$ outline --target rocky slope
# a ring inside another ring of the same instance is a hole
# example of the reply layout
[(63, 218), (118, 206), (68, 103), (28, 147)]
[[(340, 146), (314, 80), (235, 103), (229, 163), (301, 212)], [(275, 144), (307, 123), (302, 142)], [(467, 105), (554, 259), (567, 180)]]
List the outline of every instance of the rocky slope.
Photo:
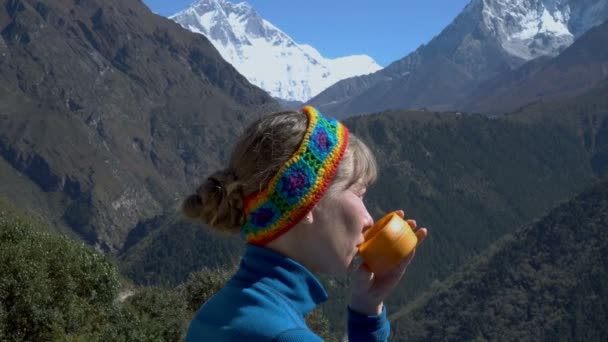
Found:
[(153, 14), (140, 1), (84, 1), (61, 0), (50, 2), (30, 0), (5, 0), (0, 8), (0, 130), (0, 164), (4, 195), (21, 206), (46, 213), (50, 221), (68, 227), (90, 242), (108, 251), (120, 249), (131, 229), (141, 220), (173, 208), (207, 171), (219, 166), (232, 139), (249, 117), (278, 106), (263, 90), (252, 85), (224, 60), (206, 38), (183, 29), (172, 21)]

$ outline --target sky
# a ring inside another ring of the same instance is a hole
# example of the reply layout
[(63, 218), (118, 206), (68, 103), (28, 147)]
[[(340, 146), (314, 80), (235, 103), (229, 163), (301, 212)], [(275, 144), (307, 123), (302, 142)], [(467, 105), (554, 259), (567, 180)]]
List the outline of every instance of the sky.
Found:
[[(363, 54), (369, 55), (379, 64), (384, 67), (412, 52), (422, 44), (426, 44), (443, 30), (462, 10), (470, 0), (294, 0), (246, 0), (250, 5), (265, 19), (283, 31), (299, 44), (308, 44), (314, 47), (326, 58), (333, 58)], [(169, 16), (189, 7), (193, 0), (142, 0), (152, 11), (163, 16)], [(242, 2), (234, 0), (233, 3)]]

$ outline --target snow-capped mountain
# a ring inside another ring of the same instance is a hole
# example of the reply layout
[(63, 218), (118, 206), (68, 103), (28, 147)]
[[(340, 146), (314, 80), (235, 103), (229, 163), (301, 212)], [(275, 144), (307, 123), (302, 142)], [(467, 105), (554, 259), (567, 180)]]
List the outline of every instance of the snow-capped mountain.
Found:
[(307, 102), (338, 117), (397, 108), (425, 108), (441, 110), (453, 110), (457, 104), (473, 94), (482, 83), (501, 74), (511, 72), (526, 63), (541, 56), (553, 57), (559, 54), (590, 29), (608, 20), (608, 0), (471, 0), (457, 17), (429, 42), (403, 58), (372, 74), (340, 81)]
[(278, 28), (263, 18), (248, 4), (244, 2), (234, 4), (226, 0), (198, 0), (187, 9), (169, 17), (186, 29), (205, 35), (213, 44), (223, 57), (252, 83), (267, 91), (274, 97), (292, 101), (306, 101), (341, 79), (372, 73), (382, 68), (368, 55), (360, 55), (331, 59), (324, 58), (314, 47), (297, 43)]
[(571, 44), (577, 38), (591, 28), (600, 24), (608, 18), (608, 8), (606, 0), (587, 1), (583, 0), (487, 0), (475, 0), (468, 6), (472, 9), (477, 8), (481, 4), (482, 18), (483, 24), (498, 40), (503, 48), (509, 53), (525, 60), (529, 60), (545, 55), (554, 56)]

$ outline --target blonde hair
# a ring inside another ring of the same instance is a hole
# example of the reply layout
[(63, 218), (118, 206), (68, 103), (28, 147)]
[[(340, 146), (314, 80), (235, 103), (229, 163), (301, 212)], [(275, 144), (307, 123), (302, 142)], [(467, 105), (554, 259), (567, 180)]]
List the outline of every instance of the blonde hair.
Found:
[[(183, 203), (182, 210), (189, 217), (201, 220), (220, 231), (239, 232), (244, 222), (243, 199), (247, 196), (263, 189), (284, 164), (299, 147), (307, 128), (307, 116), (303, 113), (291, 111), (284, 111), (271, 114), (252, 123), (241, 136), (234, 148), (228, 168), (212, 174)], [(350, 133), (347, 147), (343, 158), (327, 192), (331, 192), (348, 187), (356, 183), (368, 185), (374, 182), (377, 176), (377, 166), (374, 156), (367, 146), (353, 134)]]

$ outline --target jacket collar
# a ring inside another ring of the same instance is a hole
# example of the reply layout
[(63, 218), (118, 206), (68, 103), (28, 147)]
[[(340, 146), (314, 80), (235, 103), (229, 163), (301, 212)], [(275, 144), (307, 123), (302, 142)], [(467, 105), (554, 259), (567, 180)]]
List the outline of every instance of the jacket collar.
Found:
[(309, 270), (299, 263), (292, 259), (270, 249), (250, 244), (248, 244), (239, 269), (232, 280), (243, 283), (248, 286), (260, 283), (270, 287), (291, 302), (295, 309), (303, 316), (328, 299), (327, 293), (322, 285), (319, 281)]

